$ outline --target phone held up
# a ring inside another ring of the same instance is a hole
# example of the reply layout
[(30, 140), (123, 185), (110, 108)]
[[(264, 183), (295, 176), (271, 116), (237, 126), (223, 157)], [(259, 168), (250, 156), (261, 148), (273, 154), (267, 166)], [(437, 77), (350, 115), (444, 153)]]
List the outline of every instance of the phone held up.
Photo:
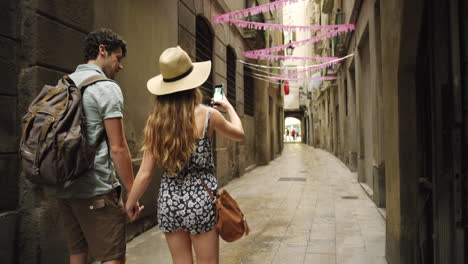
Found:
[(219, 106), (219, 104), (215, 102), (217, 102), (224, 99), (224, 86), (223, 84), (219, 84), (214, 86), (214, 92), (212, 105)]

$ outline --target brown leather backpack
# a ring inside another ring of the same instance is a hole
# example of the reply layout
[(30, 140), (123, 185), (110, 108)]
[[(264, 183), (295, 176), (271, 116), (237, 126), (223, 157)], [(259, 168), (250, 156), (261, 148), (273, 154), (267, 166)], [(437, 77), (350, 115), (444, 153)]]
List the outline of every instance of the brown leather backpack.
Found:
[(228, 242), (232, 242), (237, 240), (241, 238), (244, 234), (248, 235), (250, 230), (244, 215), (236, 201), (232, 197), (226, 190), (222, 189), (216, 198), (204, 182), (202, 181), (203, 186), (214, 202), (216, 206), (217, 216), (217, 221), (216, 228), (218, 232), (222, 239)]
[[(22, 123), (23, 127), (20, 145), (20, 153), (22, 168), (27, 178), (34, 183), (46, 185), (67, 187), (94, 165), (94, 161), (96, 149), (88, 144), (86, 135), (84, 115), (82, 107), (82, 93), (84, 88), (99, 81), (113, 81), (101, 75), (96, 75), (90, 77), (77, 87), (67, 75), (61, 78), (56, 86), (45, 85), (29, 107), (28, 112), (23, 118)], [(97, 144), (101, 143), (106, 138), (104, 132), (98, 140)]]

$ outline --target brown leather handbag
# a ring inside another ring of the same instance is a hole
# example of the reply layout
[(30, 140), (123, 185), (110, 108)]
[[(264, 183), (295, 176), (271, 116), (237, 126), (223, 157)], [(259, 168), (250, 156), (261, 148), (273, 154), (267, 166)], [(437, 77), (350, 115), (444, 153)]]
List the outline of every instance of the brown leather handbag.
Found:
[(232, 242), (237, 240), (243, 236), (249, 234), (249, 228), (245, 217), (237, 203), (226, 190), (222, 189), (216, 198), (202, 179), (201, 181), (205, 189), (208, 193), (215, 204), (217, 213), (217, 221), (216, 228), (218, 232), (222, 239), (228, 242)]

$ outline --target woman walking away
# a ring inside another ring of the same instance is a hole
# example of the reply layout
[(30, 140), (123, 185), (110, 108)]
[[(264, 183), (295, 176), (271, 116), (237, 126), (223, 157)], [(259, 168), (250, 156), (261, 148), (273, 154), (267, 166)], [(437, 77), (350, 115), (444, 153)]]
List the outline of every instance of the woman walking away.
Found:
[[(211, 138), (214, 131), (234, 141), (242, 141), (244, 137), (242, 124), (232, 105), (225, 99), (218, 101), (214, 109), (201, 104), (202, 95), (198, 87), (204, 83), (210, 75), (211, 61), (192, 63), (188, 55), (179, 47), (166, 49), (159, 58), (161, 74), (149, 80), (147, 85), (150, 92), (156, 96), (153, 108), (148, 118), (144, 132), (143, 160), (127, 202), (127, 214), (133, 222), (139, 209), (136, 203), (144, 193), (152, 178), (154, 168), (156, 164), (164, 169), (159, 192), (158, 205), (158, 221), (160, 229), (164, 232), (174, 263), (193, 263), (192, 246), (193, 246), (198, 264), (211, 263), (218, 263), (219, 255), (219, 245), (218, 234), (215, 228), (216, 222), (216, 207), (204, 187), (202, 181), (216, 194), (217, 183), (211, 145)], [(227, 121), (217, 109), (228, 113), (231, 121)]]

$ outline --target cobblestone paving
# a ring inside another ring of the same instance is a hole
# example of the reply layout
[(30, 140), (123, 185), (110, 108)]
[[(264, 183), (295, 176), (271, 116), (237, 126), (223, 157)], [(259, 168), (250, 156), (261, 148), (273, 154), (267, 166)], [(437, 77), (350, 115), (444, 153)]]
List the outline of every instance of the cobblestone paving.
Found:
[[(238, 201), (247, 218), (252, 231), (250, 235), (232, 243), (221, 242), (220, 263), (273, 263), (362, 264), (386, 264), (384, 255), (385, 249), (385, 222), (374, 204), (356, 181), (356, 176), (338, 159), (325, 151), (297, 143), (286, 144), (283, 154), (268, 165), (256, 168), (240, 178), (233, 181), (225, 187)], [(171, 258), (163, 235), (156, 226), (128, 243), (127, 263), (171, 263)]]

